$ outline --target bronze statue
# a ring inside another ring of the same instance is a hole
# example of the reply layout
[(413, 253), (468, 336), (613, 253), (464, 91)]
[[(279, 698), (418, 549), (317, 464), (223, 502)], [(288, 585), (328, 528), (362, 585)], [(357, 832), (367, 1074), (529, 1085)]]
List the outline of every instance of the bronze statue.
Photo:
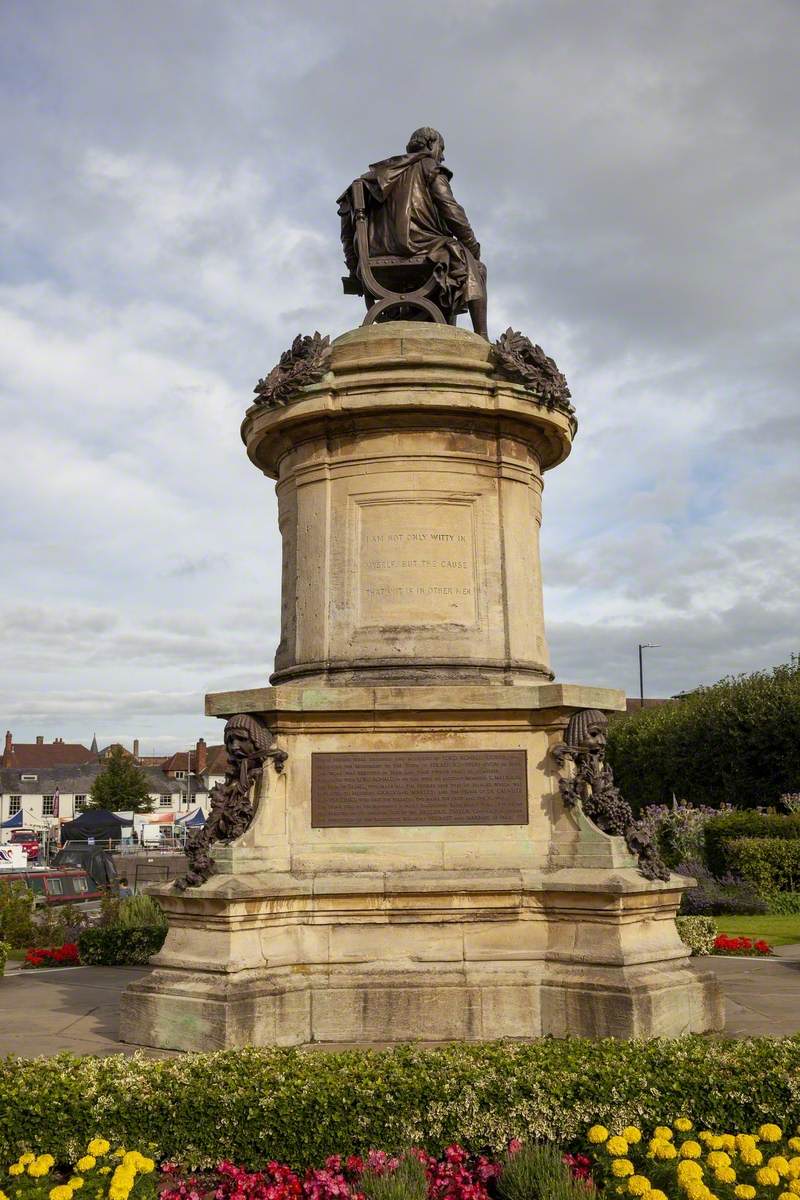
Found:
[[(550, 753), (560, 768), (559, 790), (566, 808), (580, 807), (586, 817), (608, 835), (624, 837), (629, 850), (636, 856), (640, 870), (647, 879), (669, 880), (670, 873), (660, 856), (658, 849), (644, 832), (636, 825), (630, 805), (624, 800), (614, 782), (612, 768), (605, 763), (608, 722), (606, 715), (601, 710), (588, 709), (578, 711), (570, 717), (563, 742), (553, 747)], [(565, 768), (571, 762), (574, 771), (567, 773)]]
[(270, 757), (274, 760), (276, 771), (282, 771), (287, 752), (275, 748), (272, 732), (258, 720), (248, 714), (239, 714), (227, 720), (224, 736), (228, 765), (224, 783), (215, 785), (210, 795), (211, 812), (203, 828), (190, 835), (186, 851), (189, 869), (184, 877), (176, 880), (175, 886), (180, 892), (206, 882), (216, 870), (210, 851), (213, 842), (230, 843), (247, 831), (255, 814), (251, 794), (254, 785), (260, 777), (265, 763)]
[(441, 133), (425, 126), (411, 134), (405, 153), (375, 163), (346, 190), (338, 200), (344, 258), (350, 274), (343, 281), (346, 293), (364, 295), (368, 311), (364, 325), (395, 312), (395, 318), (428, 319), (455, 324), (458, 314), (469, 311), (475, 332), (488, 339), (486, 269), (480, 258), (480, 247), (463, 208), (456, 202), (449, 183), (453, 173), (442, 165), (445, 147)]

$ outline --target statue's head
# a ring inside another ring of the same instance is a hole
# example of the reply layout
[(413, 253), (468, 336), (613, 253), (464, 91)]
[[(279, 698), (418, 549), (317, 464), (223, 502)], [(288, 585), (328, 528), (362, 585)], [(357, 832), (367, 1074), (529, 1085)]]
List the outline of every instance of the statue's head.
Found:
[(435, 129), (431, 127), (421, 127), (413, 132), (406, 147), (408, 153), (415, 153), (421, 151), (428, 151), (437, 162), (443, 161), (445, 148), (443, 136)]
[(569, 720), (564, 740), (567, 746), (575, 750), (587, 750), (604, 751), (607, 739), (608, 719), (602, 711), (593, 709), (586, 709), (573, 714)]
[(226, 724), (224, 738), (227, 755), (231, 764), (237, 764), (244, 759), (269, 750), (272, 743), (272, 733), (263, 725), (249, 714), (237, 714), (229, 719)]

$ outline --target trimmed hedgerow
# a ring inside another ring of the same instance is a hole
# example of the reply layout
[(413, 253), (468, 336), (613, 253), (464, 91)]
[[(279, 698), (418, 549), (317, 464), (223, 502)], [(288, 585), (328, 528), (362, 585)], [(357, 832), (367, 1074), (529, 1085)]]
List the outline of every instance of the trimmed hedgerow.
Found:
[(253, 1169), (272, 1157), (296, 1167), (319, 1164), (332, 1153), (364, 1153), (372, 1146), (394, 1151), (415, 1144), (437, 1154), (456, 1140), (472, 1150), (499, 1151), (514, 1137), (571, 1142), (590, 1124), (659, 1124), (685, 1114), (710, 1129), (750, 1129), (769, 1119), (791, 1126), (800, 1121), (800, 1038), (728, 1041), (691, 1037), (640, 1042), (541, 1039), (532, 1043), (461, 1044), (433, 1050), (403, 1047), (390, 1051), (310, 1052), (293, 1049), (248, 1049), (157, 1060), (142, 1057), (11, 1059), (0, 1061), (0, 1156), (9, 1161), (27, 1146), (45, 1146), (59, 1160), (69, 1161), (98, 1130), (118, 1144), (152, 1147), (153, 1155), (196, 1168), (226, 1158)]
[(704, 828), (705, 852), (708, 865), (713, 874), (720, 877), (733, 870), (735, 866), (732, 851), (736, 851), (733, 842), (743, 838), (752, 838), (795, 841), (800, 839), (800, 814), (785, 815), (743, 811), (719, 816), (708, 821)]
[(78, 938), (78, 948), (81, 962), (87, 965), (111, 966), (116, 965), (145, 965), (150, 957), (160, 950), (166, 937), (166, 926), (123, 927), (114, 925), (106, 927), (101, 926), (83, 931)]
[(739, 838), (731, 842), (726, 848), (734, 870), (756, 887), (762, 896), (777, 892), (794, 892), (800, 889), (800, 841), (768, 838)]
[(800, 790), (800, 658), (793, 657), (790, 663), (765, 671), (723, 679), (711, 687), (699, 689), (677, 702), (643, 710), (610, 722), (608, 751), (617, 784), (636, 812), (652, 804), (670, 804), (674, 794), (693, 803), (717, 807), (726, 802), (740, 808), (776, 805), (784, 794)]

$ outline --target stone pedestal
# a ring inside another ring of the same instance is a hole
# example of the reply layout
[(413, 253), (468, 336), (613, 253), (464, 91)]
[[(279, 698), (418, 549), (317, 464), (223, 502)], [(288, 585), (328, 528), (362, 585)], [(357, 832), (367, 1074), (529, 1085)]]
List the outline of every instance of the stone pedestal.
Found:
[(647, 882), (621, 839), (606, 836), (576, 809), (564, 810), (552, 751), (576, 711), (623, 709), (622, 693), (552, 682), (543, 623), (538, 545), (542, 473), (567, 457), (575, 427), (570, 414), (550, 409), (519, 385), (496, 377), (486, 341), (452, 327), (400, 322), (355, 330), (334, 342), (330, 373), (284, 405), (249, 409), (242, 429), (250, 458), (277, 483), (283, 548), (282, 632), (272, 687), (207, 696), (209, 715), (251, 714), (269, 728), (286, 761), (267, 763), (257, 786), (255, 817), (242, 837), (215, 850), (217, 875), (184, 893), (167, 884), (152, 888), (169, 917), (169, 933), (151, 974), (127, 988), (122, 1000), (121, 1039), (150, 1046), (198, 1050), (241, 1045), (374, 1044), (576, 1035), (654, 1036), (721, 1028), (721, 1003), (713, 976), (693, 973), (673, 919), (687, 881)]

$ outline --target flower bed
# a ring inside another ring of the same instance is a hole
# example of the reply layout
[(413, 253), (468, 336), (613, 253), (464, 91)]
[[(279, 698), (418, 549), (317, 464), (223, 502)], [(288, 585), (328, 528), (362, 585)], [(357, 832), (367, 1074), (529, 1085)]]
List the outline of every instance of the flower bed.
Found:
[(0, 1200), (71, 1200), (84, 1188), (83, 1200), (226, 1200), (583, 1200), (587, 1197), (641, 1197), (652, 1200), (795, 1200), (800, 1194), (800, 1138), (772, 1122), (761, 1123), (756, 1133), (697, 1131), (690, 1117), (680, 1116), (670, 1125), (656, 1125), (649, 1134), (638, 1124), (593, 1125), (576, 1139), (572, 1148), (515, 1139), (499, 1155), (474, 1154), (457, 1144), (449, 1145), (439, 1157), (417, 1148), (394, 1154), (373, 1150), (362, 1156), (330, 1156), (321, 1167), (294, 1168), (271, 1159), (250, 1170), (225, 1159), (202, 1173), (185, 1173), (175, 1163), (165, 1162), (157, 1173), (154, 1158), (120, 1147), (113, 1151), (107, 1138), (94, 1137), (71, 1169), (57, 1165), (53, 1154), (22, 1153), (1, 1179)]
[(80, 962), (77, 945), (73, 943), (66, 943), (60, 947), (48, 948), (32, 948), (27, 950), (23, 963), (23, 968), (32, 968), (64, 966), (79, 966)]
[(592, 1164), (592, 1179), (600, 1194), (625, 1195), (653, 1200), (675, 1200), (685, 1196), (687, 1200), (761, 1200), (795, 1200), (800, 1193), (800, 1137), (787, 1134), (775, 1123), (762, 1123), (756, 1133), (717, 1133), (708, 1129), (695, 1130), (694, 1123), (687, 1117), (678, 1117), (672, 1126), (656, 1126), (648, 1137), (638, 1126), (627, 1126), (614, 1135), (604, 1126), (596, 1125), (588, 1130), (587, 1141)]
[(753, 940), (745, 936), (736, 936), (732, 937), (720, 932), (715, 939), (712, 954), (753, 956), (757, 957), (772, 954), (772, 947), (763, 939)]

